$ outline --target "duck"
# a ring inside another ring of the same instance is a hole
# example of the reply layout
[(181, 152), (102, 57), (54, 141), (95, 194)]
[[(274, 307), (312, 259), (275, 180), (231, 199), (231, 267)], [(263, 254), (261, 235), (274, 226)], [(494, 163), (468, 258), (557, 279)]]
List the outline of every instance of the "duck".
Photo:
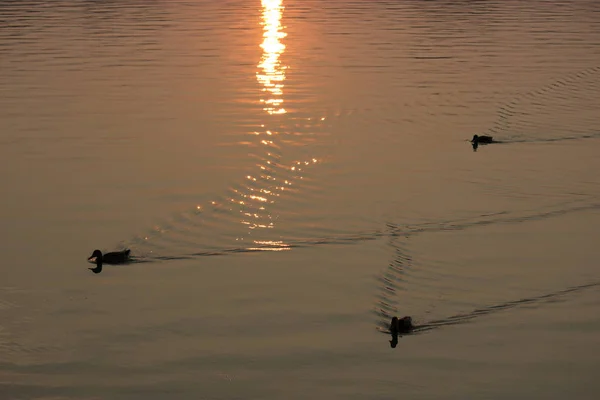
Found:
[(496, 143), (496, 141), (494, 141), (492, 136), (483, 135), (479, 135), (475, 134), (472, 139), (471, 142), (474, 151), (477, 151), (479, 144), (487, 144)]
[(492, 136), (484, 135), (479, 135), (475, 134), (472, 139), (471, 142), (471, 143), (476, 144), (474, 143), (481, 144), (487, 144), (494, 143), (493, 137)]
[(413, 331), (414, 327), (415, 328), (412, 322), (412, 318), (410, 316), (406, 316), (401, 318), (394, 316), (391, 321), (390, 326), (390, 332), (392, 336), (392, 340), (389, 341), (392, 348), (396, 347), (398, 343), (398, 338), (399, 334), (407, 334)]
[(391, 321), (390, 328), (390, 332), (394, 335), (410, 333), (414, 327), (412, 323), (412, 318), (409, 316), (407, 316), (400, 318), (394, 316)]
[(122, 264), (127, 263), (130, 259), (130, 249), (125, 249), (120, 251), (103, 254), (100, 250), (96, 249), (88, 259), (91, 262), (95, 262), (96, 266), (95, 268), (88, 268), (93, 272), (97, 274), (101, 272), (103, 264)]

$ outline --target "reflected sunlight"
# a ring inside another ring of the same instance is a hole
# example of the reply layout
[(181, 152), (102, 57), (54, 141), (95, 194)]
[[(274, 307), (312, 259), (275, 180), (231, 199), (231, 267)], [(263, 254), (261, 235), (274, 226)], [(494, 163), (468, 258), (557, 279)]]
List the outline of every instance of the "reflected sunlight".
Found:
[[(260, 100), (264, 111), (270, 115), (278, 115), (287, 113), (283, 106), (283, 91), (286, 67), (281, 64), (280, 57), (285, 50), (285, 45), (280, 41), (287, 36), (283, 31), (281, 20), (284, 8), (282, 0), (262, 0), (262, 14), (263, 40), (260, 46), (263, 51), (256, 75), (258, 81), (262, 88), (263, 95)], [(279, 164), (279, 157), (274, 157), (271, 152), (267, 152), (264, 160), (258, 164), (260, 172), (257, 177), (249, 175), (245, 178), (250, 182), (241, 190), (233, 190), (242, 199), (232, 199), (230, 200), (245, 207), (240, 211), (242, 218), (241, 223), (252, 230), (259, 228), (274, 228), (273, 218), (270, 212), (265, 208), (265, 204), (274, 203), (273, 198), (280, 195), (276, 192), (284, 189), (278, 186), (276, 177), (270, 175)], [(279, 132), (266, 129), (263, 133), (254, 131), (255, 135), (275, 136)], [(270, 148), (275, 145), (272, 139), (261, 139), (259, 143)], [(265, 128), (265, 123), (260, 126)]]
[(262, 24), (264, 29), (262, 45), (263, 55), (258, 66), (261, 70), (257, 74), (257, 79), (262, 86), (265, 97), (260, 100), (264, 105), (263, 109), (270, 114), (283, 114), (287, 111), (282, 107), (283, 103), (283, 91), (286, 67), (281, 64), (280, 57), (285, 50), (285, 46), (281, 41), (286, 35), (281, 24), (281, 19), (284, 7), (282, 6), (283, 0), (262, 0), (263, 13), (262, 16), (263, 20)]
[[(273, 206), (284, 191), (291, 193), (297, 192), (295, 181), (303, 179), (302, 167), (319, 162), (314, 157), (307, 161), (292, 160), (288, 165), (283, 164), (281, 135), (285, 124), (294, 119), (283, 106), (284, 83), (286, 76), (287, 66), (282, 64), (281, 58), (287, 48), (282, 41), (287, 35), (282, 24), (283, 10), (284, 12), (283, 0), (261, 0), (261, 25), (263, 33), (261, 44), (262, 54), (257, 66), (256, 78), (261, 87), (260, 104), (264, 112), (260, 130), (251, 132), (252, 136), (257, 136), (257, 144), (266, 151), (255, 155), (261, 160), (256, 164), (258, 171), (251, 175), (246, 175), (245, 183), (241, 187), (232, 189), (233, 197), (229, 199), (230, 203), (239, 205), (240, 223), (248, 228), (247, 234), (253, 235), (253, 242), (256, 246), (251, 250), (289, 250), (288, 246), (283, 242), (260, 239), (258, 231), (275, 228), (275, 221), (279, 220), (279, 216), (273, 213)], [(241, 236), (236, 240), (245, 240)]]

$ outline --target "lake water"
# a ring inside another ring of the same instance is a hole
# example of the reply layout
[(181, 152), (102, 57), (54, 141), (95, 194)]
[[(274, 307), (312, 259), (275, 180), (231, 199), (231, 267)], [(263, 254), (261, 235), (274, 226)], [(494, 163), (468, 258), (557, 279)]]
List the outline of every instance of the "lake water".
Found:
[[(441, 399), (530, 399), (597, 398), (600, 361), (600, 111), (600, 3), (593, 1), (410, 1), (280, 0), (226, 1), (1, 1), (0, 5), (0, 237), (0, 400), (8, 399)], [(130, 247), (136, 262), (123, 266), (107, 266), (100, 275), (90, 273), (86, 259), (95, 248), (108, 251)], [(391, 315), (411, 315), (418, 328), (391, 349), (386, 331)], [(468, 141), (475, 133), (493, 136), (499, 143), (473, 149)]]

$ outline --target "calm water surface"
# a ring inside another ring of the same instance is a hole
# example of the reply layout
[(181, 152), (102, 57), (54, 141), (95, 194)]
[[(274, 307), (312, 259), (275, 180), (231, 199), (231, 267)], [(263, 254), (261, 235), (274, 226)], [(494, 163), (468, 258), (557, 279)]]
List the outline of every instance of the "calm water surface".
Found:
[[(293, 1), (5, 1), (0, 4), (0, 211), (1, 223), (0, 306), (0, 399), (26, 399), (355, 398), (360, 399), (431, 398), (596, 398), (600, 348), (600, 272), (597, 266), (600, 227), (600, 5), (593, 1)], [(129, 246), (139, 262), (91, 274), (85, 259), (95, 247), (107, 251)], [(391, 315), (412, 315), (420, 328), (391, 350), (385, 330)], [(468, 142), (474, 133), (491, 135), (502, 143), (472, 149)]]

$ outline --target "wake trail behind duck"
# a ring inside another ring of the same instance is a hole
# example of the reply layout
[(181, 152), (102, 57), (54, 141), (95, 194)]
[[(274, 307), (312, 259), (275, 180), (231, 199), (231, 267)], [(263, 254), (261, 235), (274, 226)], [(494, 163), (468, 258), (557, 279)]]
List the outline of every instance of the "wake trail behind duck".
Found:
[[(600, 281), (571, 287), (537, 296), (527, 297), (515, 300), (479, 308), (467, 313), (456, 314), (445, 318), (433, 320), (417, 324), (411, 334), (418, 334), (449, 326), (467, 323), (479, 318), (503, 311), (528, 305), (537, 304), (556, 301), (557, 299), (565, 296), (594, 288), (600, 287)], [(380, 313), (381, 317), (387, 318), (378, 322), (378, 330), (384, 333), (389, 333), (389, 319), (390, 315), (386, 313)]]
[(519, 95), (499, 108), (497, 121), (485, 134), (493, 136), (503, 143), (549, 143), (553, 142), (600, 138), (600, 114), (597, 109), (600, 102), (600, 65), (559, 78), (540, 88)]
[[(377, 229), (359, 232), (336, 231), (335, 229), (317, 229), (317, 233), (327, 233), (322, 236), (315, 235), (314, 229), (308, 228), (302, 236), (302, 230), (287, 232), (272, 231), (246, 241), (236, 240), (235, 231), (237, 224), (223, 223), (220, 219), (225, 210), (218, 208), (215, 213), (205, 210), (198, 214), (204, 216), (195, 227), (197, 233), (185, 242), (178, 236), (185, 235), (178, 230), (156, 229), (152, 231), (153, 236), (137, 237), (121, 246), (131, 248), (138, 261), (161, 261), (191, 259), (195, 258), (272, 251), (286, 251), (312, 248), (318, 246), (329, 246), (352, 245), (384, 238), (402, 237), (406, 238), (424, 234), (451, 231), (460, 231), (478, 227), (505, 224), (515, 224), (542, 220), (569, 214), (600, 209), (600, 203), (592, 200), (578, 201), (559, 204), (539, 210), (503, 211), (450, 220), (441, 220), (411, 224), (387, 222), (382, 230)], [(223, 230), (223, 226), (232, 226), (232, 231)], [(203, 230), (201, 221), (208, 221)]]

